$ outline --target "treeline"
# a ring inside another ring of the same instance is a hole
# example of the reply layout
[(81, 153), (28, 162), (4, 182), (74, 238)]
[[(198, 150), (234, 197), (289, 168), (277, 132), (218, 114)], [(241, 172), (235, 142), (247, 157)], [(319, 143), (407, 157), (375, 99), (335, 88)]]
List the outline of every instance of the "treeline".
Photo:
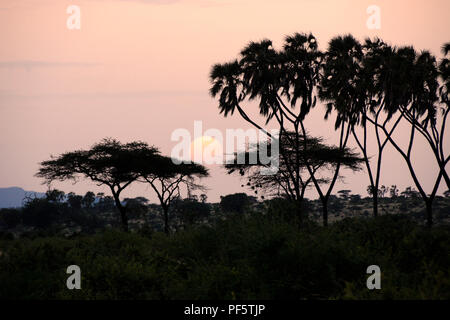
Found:
[[(238, 173), (248, 179), (247, 186), (254, 190), (254, 195), (285, 198), (292, 202), (299, 221), (307, 220), (307, 213), (304, 209), (305, 191), (310, 188), (315, 190), (321, 202), (323, 226), (328, 225), (330, 199), (343, 169), (366, 170), (370, 185), (368, 190), (371, 195), (373, 216), (378, 216), (380, 192), (384, 192), (381, 182), (383, 156), (386, 145), (390, 144), (403, 159), (426, 210), (424, 216), (429, 228), (433, 223), (433, 204), (442, 181), (450, 191), (450, 179), (446, 169), (450, 156), (444, 146), (446, 123), (450, 109), (449, 104), (450, 44), (442, 45), (443, 56), (440, 60), (427, 51), (418, 52), (411, 46), (396, 47), (378, 39), (367, 39), (362, 43), (350, 35), (333, 37), (325, 51), (319, 50), (318, 41), (313, 35), (297, 33), (286, 38), (281, 49), (275, 49), (270, 40), (251, 42), (243, 48), (238, 58), (228, 63), (214, 65), (211, 70), (211, 95), (218, 98), (219, 110), (225, 116), (236, 114), (267, 135), (266, 149), (278, 144), (278, 164), (273, 174), (264, 174), (262, 169), (272, 169), (271, 164), (263, 163), (260, 152), (262, 143), (235, 154), (235, 160), (257, 158), (256, 162), (228, 162), (225, 166), (229, 173)], [(109, 188), (120, 216), (122, 228), (128, 230), (128, 212), (120, 197), (123, 191), (132, 184), (141, 183), (149, 185), (159, 201), (163, 214), (165, 232), (170, 233), (169, 210), (175, 199), (180, 199), (183, 187), (187, 198), (191, 198), (193, 190), (204, 189), (198, 180), (209, 175), (208, 170), (201, 164), (183, 162), (160, 154), (159, 148), (140, 141), (122, 143), (114, 139), (105, 139), (88, 149), (67, 152), (41, 163), (37, 175), (47, 183), (84, 178)], [(310, 136), (305, 120), (319, 102), (325, 105), (325, 120), (333, 115), (335, 119), (334, 127), (339, 138), (337, 145), (329, 145), (320, 137)], [(432, 190), (425, 190), (416, 172), (418, 155), (412, 152), (419, 138), (425, 142), (433, 159), (429, 174), (434, 180)], [(265, 121), (263, 125), (248, 116), (248, 106), (252, 106), (256, 101), (259, 113)], [(270, 122), (278, 128), (276, 136), (263, 129)], [(406, 132), (409, 139), (405, 148), (398, 142)], [(375, 151), (370, 149), (369, 139), (376, 140)], [(358, 153), (349, 146), (351, 138), (357, 147)], [(406, 131), (398, 132), (400, 126), (406, 127)], [(438, 169), (432, 173), (432, 166)]]
[(23, 232), (26, 230), (31, 230), (51, 231), (52, 229), (59, 230), (62, 228), (83, 227), (83, 231), (87, 233), (93, 232), (99, 228), (104, 228), (109, 222), (102, 213), (111, 212), (115, 210), (115, 203), (111, 196), (106, 196), (102, 193), (95, 194), (92, 192), (88, 192), (83, 196), (72, 193), (65, 194), (63, 191), (52, 189), (47, 191), (44, 197), (38, 197), (31, 195), (26, 197), (22, 208), (0, 209), (0, 229), (9, 230), (17, 228)]
[[(113, 198), (102, 193), (95, 194), (90, 191), (83, 196), (71, 192), (67, 194), (57, 189), (51, 189), (46, 192), (44, 197), (28, 196), (25, 200), (22, 208), (0, 209), (0, 238), (58, 235), (70, 236), (82, 234), (89, 234), (103, 231), (108, 228), (121, 228), (121, 222), (115, 202)], [(206, 194), (196, 195), (183, 199), (179, 197), (173, 199), (168, 215), (171, 232), (201, 224), (210, 225), (216, 221), (237, 215), (249, 214), (264, 207), (254, 198), (243, 193), (239, 193), (221, 197), (220, 203), (208, 203)], [(150, 203), (144, 196), (134, 198), (125, 198), (121, 203), (125, 209), (130, 220), (133, 231), (160, 232), (165, 230), (165, 214), (160, 204)]]
[[(428, 226), (433, 225), (433, 204), (441, 181), (450, 191), (450, 179), (446, 167), (450, 159), (449, 152), (445, 150), (446, 124), (449, 112), (450, 42), (442, 46), (443, 58), (437, 58), (427, 50), (418, 52), (411, 46), (393, 46), (378, 38), (361, 42), (351, 35), (337, 36), (331, 39), (325, 51), (320, 50), (314, 34), (297, 33), (286, 37), (281, 49), (274, 48), (270, 39), (250, 43), (242, 49), (237, 58), (225, 63), (216, 64), (210, 69), (211, 95), (217, 98), (219, 110), (224, 116), (237, 115), (254, 127), (265, 133), (271, 146), (278, 139), (280, 158), (279, 169), (275, 175), (267, 176), (260, 173), (261, 168), (268, 168), (271, 164), (232, 163), (227, 166), (231, 173), (235, 172), (247, 177), (252, 188), (274, 195), (282, 194), (296, 203), (299, 217), (303, 214), (301, 209), (306, 189), (311, 188), (317, 192), (322, 204), (323, 225), (327, 225), (330, 198), (343, 168), (354, 170), (366, 169), (373, 196), (373, 217), (379, 214), (379, 190), (381, 186), (382, 167), (386, 146), (391, 145), (404, 162), (416, 189), (426, 208), (425, 216)], [(311, 137), (307, 125), (308, 117), (319, 102), (325, 105), (324, 118), (335, 117), (334, 127), (338, 142), (335, 146), (327, 145), (322, 137)], [(418, 140), (424, 141), (432, 158), (427, 175), (433, 178), (431, 190), (425, 190), (422, 179), (416, 175), (417, 164), (424, 155), (413, 152)], [(270, 122), (280, 132), (276, 137), (263, 128)], [(260, 151), (257, 147), (235, 157), (248, 157)], [(252, 117), (254, 109), (256, 103), (260, 118)], [(354, 152), (350, 147), (351, 139), (360, 154)], [(404, 146), (400, 142), (406, 136), (409, 142)]]
[(129, 218), (127, 206), (123, 204), (120, 197), (123, 191), (133, 183), (144, 183), (150, 186), (160, 203), (163, 212), (164, 228), (167, 235), (170, 231), (169, 220), (169, 209), (174, 200), (181, 197), (181, 188), (185, 187), (189, 198), (193, 190), (203, 190), (202, 186), (196, 182), (199, 178), (208, 177), (208, 170), (201, 164), (181, 162), (166, 156), (161, 155), (159, 149), (144, 142), (139, 141), (127, 143), (122, 143), (114, 139), (103, 139), (102, 141), (94, 145), (89, 150), (79, 150), (65, 153), (41, 163), (37, 176), (44, 179), (49, 186), (53, 181), (61, 181), (72, 180), (76, 182), (80, 177), (91, 180), (99, 185), (106, 186), (110, 191), (116, 207), (120, 215), (121, 225), (124, 231), (128, 231), (128, 224)]
[[(102, 193), (87, 192), (83, 197), (72, 192), (66, 194), (59, 190), (53, 189), (46, 192), (45, 197), (26, 197), (23, 208), (0, 209), (0, 238), (10, 239), (14, 238), (56, 235), (68, 237), (83, 234), (90, 234), (108, 229), (122, 227), (114, 199)], [(262, 200), (244, 193), (222, 196), (219, 203), (208, 203), (206, 194), (193, 195), (189, 198), (175, 198), (167, 214), (171, 233), (203, 225), (210, 226), (219, 221), (259, 215), (271, 216), (290, 221), (296, 226), (307, 221), (320, 221), (321, 205), (320, 200), (304, 199), (302, 210), (306, 213), (303, 221), (299, 221), (296, 215), (296, 207), (289, 199), (277, 198)], [(126, 208), (131, 230), (151, 233), (164, 231), (164, 214), (160, 205), (151, 203), (144, 197), (124, 198), (122, 205)], [(381, 213), (386, 215), (405, 214), (420, 224), (426, 208), (421, 203), (420, 195), (410, 186), (400, 193), (395, 186), (391, 186), (389, 195), (380, 191), (379, 197)], [(367, 198), (357, 194), (352, 194), (350, 190), (340, 190), (337, 197), (333, 194), (330, 198), (329, 209), (330, 217), (334, 222), (349, 217), (370, 217), (372, 200), (369, 185)], [(438, 224), (448, 224), (450, 220), (450, 194), (446, 192), (446, 197), (436, 196), (435, 219)], [(389, 190), (383, 186), (380, 190)]]

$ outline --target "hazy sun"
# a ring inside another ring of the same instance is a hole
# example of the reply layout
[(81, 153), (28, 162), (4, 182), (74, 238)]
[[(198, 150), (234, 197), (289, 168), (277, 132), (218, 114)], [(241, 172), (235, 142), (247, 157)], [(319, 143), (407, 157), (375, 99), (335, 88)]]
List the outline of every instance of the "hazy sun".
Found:
[(214, 138), (210, 136), (201, 136), (193, 141), (190, 146), (191, 156), (191, 160), (195, 162), (213, 163), (215, 158), (222, 155), (222, 147), (220, 143)]

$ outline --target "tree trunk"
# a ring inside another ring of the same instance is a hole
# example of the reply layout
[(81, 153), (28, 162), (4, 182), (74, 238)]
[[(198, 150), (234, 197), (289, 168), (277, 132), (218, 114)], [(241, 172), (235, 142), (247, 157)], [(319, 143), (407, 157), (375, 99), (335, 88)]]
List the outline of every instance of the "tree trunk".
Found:
[(299, 224), (301, 225), (303, 223), (304, 219), (303, 220), (304, 216), (302, 205), (302, 199), (296, 199), (295, 202), (296, 215), (298, 219)]
[(120, 209), (122, 223), (122, 227), (124, 232), (128, 232), (129, 230), (128, 223), (128, 219), (127, 217), (125, 208), (122, 205)]
[(124, 232), (128, 232), (129, 231), (128, 224), (128, 220), (125, 207), (123, 207), (118, 196), (119, 195), (114, 195), (115, 203), (120, 213), (121, 217), (122, 228)]
[[(377, 217), (378, 215), (378, 195), (376, 190), (374, 193), (373, 191), (373, 211), (374, 217)], [(376, 189), (375, 187), (374, 189)]]
[(431, 228), (433, 223), (432, 212), (432, 203), (431, 199), (428, 199), (426, 202), (426, 213), (427, 223), (427, 227)]
[(164, 216), (164, 232), (168, 235), (170, 231), (169, 228), (169, 223), (168, 210), (168, 206), (163, 205), (162, 207)]
[(445, 181), (447, 185), (448, 190), (450, 190), (450, 178), (445, 169), (445, 167), (441, 168), (442, 173)]
[(326, 227), (328, 226), (328, 199), (322, 199), (322, 203), (323, 217), (323, 226)]

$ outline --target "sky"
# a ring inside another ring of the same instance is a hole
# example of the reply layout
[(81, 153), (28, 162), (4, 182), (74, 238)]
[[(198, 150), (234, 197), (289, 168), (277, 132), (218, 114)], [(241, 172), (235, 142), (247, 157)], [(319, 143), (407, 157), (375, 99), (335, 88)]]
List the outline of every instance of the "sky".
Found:
[[(280, 49), (285, 36), (298, 32), (311, 32), (317, 37), (320, 49), (326, 49), (328, 41), (335, 36), (350, 33), (360, 40), (377, 36), (394, 45), (412, 45), (419, 50), (429, 50), (439, 57), (442, 43), (450, 41), (450, 0), (369, 0), (129, 0), (0, 0), (0, 187), (18, 186), (27, 190), (45, 191), (47, 187), (35, 175), (40, 161), (67, 151), (86, 148), (106, 137), (116, 138), (122, 142), (141, 140), (160, 148), (163, 154), (170, 154), (176, 143), (170, 139), (176, 129), (194, 130), (194, 121), (201, 121), (204, 129), (215, 128), (225, 133), (226, 129), (251, 128), (237, 115), (225, 118), (219, 114), (217, 101), (209, 96), (209, 73), (213, 64), (237, 58), (240, 51), (248, 42), (268, 38)], [(246, 191), (238, 177), (227, 175), (224, 168), (210, 165), (211, 177), (204, 179), (209, 201), (218, 201), (221, 195)], [(404, 162), (392, 147), (388, 146), (382, 169), (381, 184), (389, 186), (395, 183), (401, 191), (413, 183)], [(437, 170), (429, 149), (423, 141), (419, 141), (414, 150), (414, 164), (426, 190), (431, 191)], [(330, 144), (337, 141), (332, 120), (323, 121), (324, 108), (319, 104), (307, 119), (307, 126), (312, 134), (323, 136)], [(365, 172), (344, 172), (345, 180), (340, 182), (334, 190), (349, 189), (366, 197), (368, 178)], [(65, 192), (107, 191), (89, 182), (52, 184)], [(124, 196), (144, 196), (157, 202), (149, 186), (134, 185), (124, 192)], [(367, 23), (371, 14), (366, 11), (373, 4), (380, 8), (380, 29), (369, 29)], [(66, 12), (71, 5), (80, 7), (80, 29), (69, 29), (66, 22), (74, 12)], [(397, 138), (406, 142), (407, 130), (399, 128)], [(314, 199), (316, 195), (312, 189), (306, 195)], [(447, 134), (445, 148), (449, 150), (450, 142)], [(255, 110), (256, 106), (248, 105), (249, 110)]]

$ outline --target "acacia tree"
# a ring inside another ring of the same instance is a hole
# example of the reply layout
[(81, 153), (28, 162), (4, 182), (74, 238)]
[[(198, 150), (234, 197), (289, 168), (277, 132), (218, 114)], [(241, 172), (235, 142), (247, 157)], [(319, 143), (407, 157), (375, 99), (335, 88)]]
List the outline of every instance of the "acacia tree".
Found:
[[(313, 170), (314, 174), (324, 173), (329, 170), (333, 170), (337, 163), (341, 163), (346, 166), (355, 170), (359, 169), (357, 163), (362, 160), (349, 149), (341, 150), (338, 147), (325, 145), (322, 138), (317, 138), (307, 137), (305, 142), (303, 141), (304, 137), (298, 137), (303, 140), (298, 144), (300, 149), (301, 156), (298, 162), (299, 166), (299, 173), (300, 194), (298, 195), (292, 186), (290, 176), (296, 175), (296, 172), (289, 172), (293, 166), (287, 165), (286, 158), (289, 163), (297, 163), (296, 157), (298, 153), (291, 141), (295, 136), (295, 132), (287, 132), (279, 142), (279, 147), (285, 156), (280, 159), (277, 173), (271, 174), (266, 174), (263, 170), (269, 170), (272, 164), (266, 164), (259, 160), (259, 145), (254, 146), (251, 150), (240, 153), (236, 153), (232, 162), (226, 164), (229, 173), (237, 172), (242, 176), (246, 176), (248, 180), (247, 186), (251, 187), (256, 195), (260, 189), (263, 196), (274, 196), (278, 197), (283, 196), (295, 203), (299, 220), (302, 221), (304, 213), (301, 209), (304, 198), (305, 192), (312, 184), (312, 179), (307, 170), (304, 159), (306, 159)], [(325, 174), (317, 179), (319, 184), (329, 183), (329, 179)], [(272, 150), (270, 144), (262, 149)], [(291, 139), (287, 139), (286, 135), (290, 135)], [(257, 161), (250, 161), (253, 157)], [(307, 146), (306, 150), (304, 147), (305, 143)], [(246, 161), (239, 161), (240, 158)]]
[(181, 186), (186, 187), (189, 199), (193, 190), (204, 190), (204, 187), (196, 183), (196, 178), (208, 177), (208, 170), (202, 165), (194, 163), (179, 163), (170, 157), (162, 156), (158, 156), (158, 159), (152, 163), (144, 164), (139, 169), (139, 177), (141, 182), (149, 183), (156, 194), (163, 210), (164, 228), (165, 233), (169, 234), (170, 230), (169, 219), (169, 210), (170, 206), (175, 199), (181, 198)]
[[(279, 141), (279, 147), (284, 156), (279, 160), (277, 172), (268, 174), (272, 164), (260, 160), (260, 149), (272, 150), (272, 146), (270, 142), (264, 143), (266, 147), (262, 147), (262, 143), (250, 146), (248, 151), (238, 152), (235, 153), (233, 159), (226, 163), (225, 167), (229, 174), (237, 172), (248, 179), (247, 185), (257, 194), (260, 189), (265, 196), (284, 196), (290, 200), (296, 201), (299, 208), (304, 197), (304, 193), (311, 183), (311, 178), (307, 176), (306, 168), (302, 157), (299, 162), (300, 167), (298, 180), (299, 184), (300, 192), (296, 192), (291, 183), (291, 177), (295, 175), (296, 171), (291, 171), (293, 167), (288, 164), (295, 163), (297, 153), (294, 146), (287, 139), (285, 133)], [(318, 138), (309, 138), (308, 145), (321, 143)], [(315, 161), (314, 171), (318, 170), (324, 163), (323, 161)], [(300, 147), (304, 146), (302, 141)], [(293, 136), (293, 132), (288, 133)]]
[[(212, 84), (210, 92), (213, 97), (219, 96), (219, 110), (226, 116), (234, 113), (236, 109), (243, 119), (267, 134), (270, 139), (274, 138), (246, 113), (242, 105), (246, 101), (256, 100), (259, 104), (259, 113), (265, 120), (266, 125), (273, 120), (279, 127), (279, 139), (287, 138), (296, 152), (296, 157), (289, 157), (284, 149), (280, 149), (280, 156), (289, 172), (288, 178), (296, 198), (300, 200), (302, 189), (301, 177), (302, 159), (322, 202), (324, 226), (327, 224), (328, 216), (327, 206), (329, 198), (339, 174), (341, 163), (337, 162), (326, 191), (322, 191), (319, 178), (315, 175), (314, 166), (301, 152), (301, 148), (307, 149), (306, 139), (300, 139), (308, 136), (304, 123), (305, 118), (316, 104), (317, 100), (316, 92), (319, 80), (322, 60), (322, 54), (318, 49), (316, 38), (311, 34), (297, 34), (285, 38), (285, 43), (282, 50), (278, 51), (273, 48), (271, 40), (264, 40), (260, 42), (252, 42), (241, 51), (241, 58), (232, 62), (213, 66), (210, 77)], [(341, 128), (340, 140), (338, 148), (342, 151), (346, 148), (348, 137), (348, 126), (344, 122)], [(293, 136), (287, 132), (294, 132)]]
[(123, 144), (116, 140), (107, 138), (94, 145), (88, 150), (80, 150), (71, 152), (67, 152), (51, 159), (40, 163), (40, 168), (36, 176), (45, 179), (45, 183), (49, 184), (54, 181), (74, 180), (76, 183), (80, 177), (89, 179), (96, 183), (100, 186), (105, 185), (110, 188), (116, 206), (120, 213), (123, 231), (128, 231), (128, 218), (126, 212), (126, 207), (121, 204), (120, 197), (121, 192), (140, 177), (140, 172), (136, 169), (152, 163), (159, 158), (157, 149), (144, 142), (134, 142)]

